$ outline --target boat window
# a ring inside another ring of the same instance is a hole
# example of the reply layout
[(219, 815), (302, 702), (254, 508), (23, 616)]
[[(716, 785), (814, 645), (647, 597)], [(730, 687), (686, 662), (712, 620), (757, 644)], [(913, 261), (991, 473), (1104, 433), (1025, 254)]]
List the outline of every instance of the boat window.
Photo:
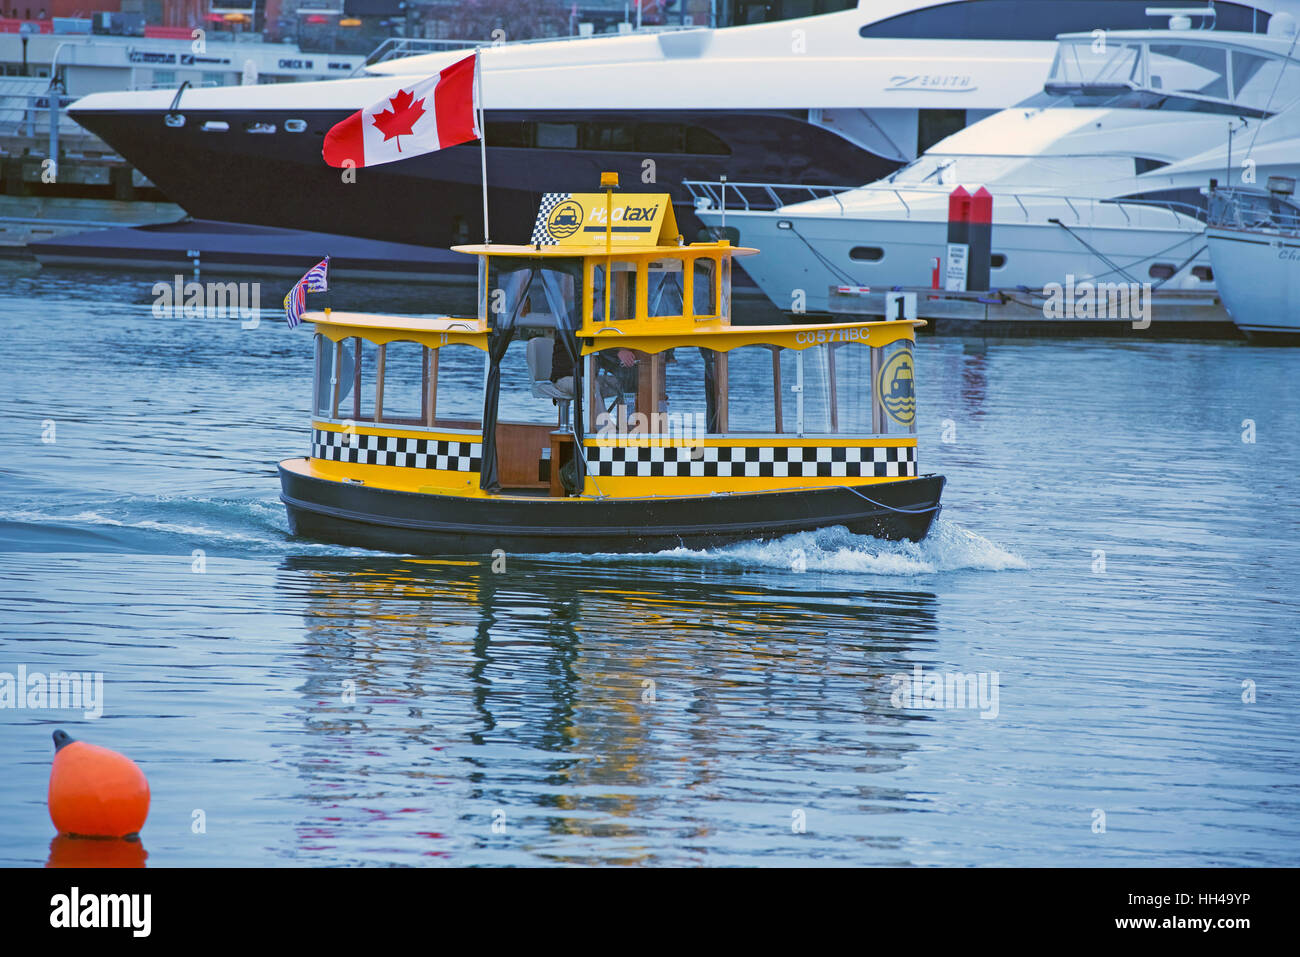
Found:
[(818, 345), (801, 351), (780, 349), (777, 388), (781, 397), (779, 430), (785, 434), (874, 435), (913, 434), (915, 430), (912, 357), (910, 342), (901, 341), (882, 348), (854, 342)]
[(1169, 165), (1167, 161), (1145, 157), (1134, 157), (1134, 166), (1136, 175), (1140, 175), (1163, 167)]
[(1153, 43), (1149, 46), (1148, 75), (1148, 87), (1153, 90), (1188, 94), (1226, 100), (1229, 95), (1227, 77), (1227, 52), (1224, 48), (1198, 44), (1163, 44)]
[(588, 356), (585, 374), (589, 397), (587, 417), (590, 429), (597, 432), (603, 430), (649, 432), (649, 416), (663, 411), (666, 367), (674, 360), (673, 350), (654, 355), (618, 346), (615, 340), (601, 344), (607, 347)]
[(872, 434), (875, 430), (873, 426), (871, 347), (856, 343), (826, 345), (826, 373), (830, 387), (828, 399), (831, 433)]
[(674, 348), (652, 355), (613, 344), (590, 356), (589, 377), (594, 368), (595, 381), (591, 391), (595, 400), (594, 415), (590, 415), (591, 427), (596, 434), (626, 434), (667, 437), (685, 442), (706, 433), (710, 414), (717, 402), (707, 397), (707, 384), (716, 384), (716, 378), (707, 378), (706, 365), (717, 361), (714, 352), (700, 348)]
[(483, 385), (485, 370), (485, 353), (481, 350), (465, 344), (449, 344), (432, 351), (437, 354), (430, 371), (431, 381), (436, 385), (434, 414), (436, 425), (449, 428), (478, 428), (483, 410)]
[[(556, 350), (554, 335), (533, 331), (532, 335), (518, 336), (509, 346), (500, 366), (500, 395), (498, 408), (500, 422), (546, 424), (554, 428), (557, 422), (557, 409), (553, 398), (535, 393), (533, 375), (528, 363), (528, 343), (534, 339), (543, 339), (543, 355), (550, 363), (554, 363)], [(552, 365), (550, 378), (544, 381), (553, 383), (562, 377)]]
[(417, 426), (423, 424), (423, 398), (426, 368), (425, 347), (413, 341), (393, 341), (382, 347), (384, 373), (382, 387), (381, 422)]
[[(636, 308), (636, 291), (637, 269), (636, 263), (624, 262), (614, 262), (612, 266), (613, 274), (613, 282), (610, 291), (610, 318), (615, 321), (634, 318)], [(592, 278), (592, 313), (593, 321), (598, 322), (604, 321), (605, 297), (605, 268), (603, 262), (593, 265)]]
[[(870, 348), (853, 344), (823, 344), (790, 355), (786, 363), (789, 368), (785, 401), (785, 431), (798, 434), (871, 434), (870, 411)], [(799, 425), (799, 394), (789, 387), (799, 382), (799, 361), (802, 360), (802, 430)], [(867, 409), (865, 416), (860, 413), (864, 405)]]
[(696, 258), (693, 263), (693, 313), (697, 316), (714, 316), (718, 314), (717, 303), (717, 290), (715, 280), (717, 265), (716, 261), (710, 258)]
[(335, 350), (335, 386), (331, 408), (331, 418), (343, 420), (360, 420), (363, 415), (363, 379), (365, 370), (369, 368), (373, 377), (375, 346), (356, 337), (350, 337), (337, 342)]
[(1287, 61), (1277, 58), (1257, 55), (1233, 49), (1231, 56), (1232, 84), (1234, 102), (1239, 106), (1253, 110), (1276, 112), (1291, 104), (1300, 94), (1300, 70), (1287, 67)]
[(967, 112), (963, 109), (923, 109), (918, 111), (917, 124), (917, 156), (921, 155), (941, 140), (967, 127)]
[(718, 431), (731, 434), (742, 433), (772, 434), (777, 431), (776, 396), (777, 378), (772, 346), (756, 345), (733, 349), (723, 355), (719, 370), (719, 400)]
[(653, 123), (639, 123), (635, 128), (635, 147), (637, 151), (645, 153), (681, 153), (683, 149), (684, 128), (677, 124)]
[(536, 126), (536, 146), (544, 148), (576, 149), (578, 145), (578, 126), (573, 123), (538, 122)]
[(850, 251), (849, 255), (850, 259), (855, 261), (876, 262), (884, 258), (884, 252), (883, 248), (876, 246), (855, 246)]
[(1059, 44), (1055, 59), (1045, 87), (1049, 92), (1058, 89), (1097, 87), (1104, 88), (1123, 87), (1129, 85), (1142, 85), (1142, 49), (1139, 43), (1109, 43), (1097, 45), (1090, 39), (1077, 41), (1063, 41)]
[(709, 391), (710, 377), (708, 364), (715, 363), (717, 355), (714, 351), (700, 348), (676, 348), (664, 354), (665, 385), (660, 410), (665, 416), (661, 432), (670, 436), (679, 435), (685, 438), (717, 432), (716, 382), (713, 392)]
[(825, 346), (816, 346), (802, 350), (784, 349), (780, 350), (782, 411), (783, 433), (795, 435), (804, 434), (824, 434), (832, 431), (829, 412), (830, 388)]
[(702, 155), (731, 155), (731, 148), (712, 132), (704, 128), (692, 126), (686, 129), (685, 151), (689, 154)]
[(575, 257), (536, 259), (494, 257), (490, 260), (487, 288), (487, 308), (494, 322), (513, 317), (514, 324), (521, 329), (554, 329), (557, 324), (557, 308), (562, 313), (561, 320), (574, 330), (581, 325), (579, 312), (581, 260)]
[(634, 127), (625, 124), (609, 123), (588, 123), (583, 125), (583, 148), (588, 150), (631, 151), (635, 149), (635, 140)]
[(378, 369), (379, 348), (375, 343), (362, 339), (358, 341), (360, 346), (360, 360), (354, 370), (354, 386), (351, 394), (353, 400), (351, 417), (359, 421), (375, 421), (376, 377)]
[(684, 316), (684, 262), (679, 259), (667, 259), (649, 263), (647, 269), (647, 315), (653, 317)]
[[(1088, 32), (1098, 28), (1110, 30), (1146, 29), (1160, 24), (1145, 13), (1151, 0), (1111, 0), (1100, 4), (1093, 0), (1054, 0), (1026, 4), (1023, 0), (959, 0), (919, 8), (861, 26), (859, 34), (863, 37), (926, 39), (999, 40), (1051, 40), (1061, 33)], [(1215, 26), (1220, 30), (1259, 32), (1266, 27), (1270, 14), (1240, 3), (1215, 3)]]
[(316, 358), (315, 367), (313, 413), (321, 417), (329, 417), (331, 413), (332, 380), (334, 372), (335, 354), (335, 345), (333, 341), (318, 332), (315, 336), (315, 352)]
[(734, 3), (717, 3), (718, 26), (726, 26), (778, 21), (850, 9), (857, 7), (857, 0), (738, 0)]
[(531, 148), (534, 144), (535, 125), (526, 121), (501, 121), (497, 122), (489, 121), (486, 125), (486, 141), (494, 148)]

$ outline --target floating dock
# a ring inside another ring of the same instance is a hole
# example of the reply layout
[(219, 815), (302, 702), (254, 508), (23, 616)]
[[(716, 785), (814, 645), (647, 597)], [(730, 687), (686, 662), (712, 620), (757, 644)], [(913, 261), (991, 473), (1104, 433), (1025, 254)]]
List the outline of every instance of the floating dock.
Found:
[(183, 210), (171, 203), (138, 201), (128, 202), (99, 199), (40, 196), (0, 196), (0, 256), (26, 258), (32, 254), (29, 245), (91, 230), (172, 222), (185, 216)]
[(1121, 312), (1120, 318), (1087, 316), (1051, 317), (1051, 294), (1044, 290), (947, 291), (930, 287), (894, 287), (886, 290), (861, 287), (831, 286), (829, 295), (830, 313), (837, 317), (876, 317), (897, 318), (897, 293), (915, 295), (915, 317), (928, 322), (922, 331), (938, 335), (983, 335), (997, 337), (1110, 336), (1165, 338), (1230, 339), (1242, 338), (1216, 291), (1153, 289), (1142, 319)]

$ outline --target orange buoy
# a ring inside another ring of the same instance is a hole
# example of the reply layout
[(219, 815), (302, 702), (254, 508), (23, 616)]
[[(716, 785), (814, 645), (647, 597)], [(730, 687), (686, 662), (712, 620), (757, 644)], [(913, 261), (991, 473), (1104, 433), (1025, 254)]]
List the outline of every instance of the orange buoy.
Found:
[(49, 783), (48, 804), (52, 820), (60, 834), (80, 836), (121, 838), (138, 834), (147, 816), (151, 796), (146, 777), (137, 765), (127, 757), (109, 749), (73, 739), (61, 729), (52, 734), (56, 749)]

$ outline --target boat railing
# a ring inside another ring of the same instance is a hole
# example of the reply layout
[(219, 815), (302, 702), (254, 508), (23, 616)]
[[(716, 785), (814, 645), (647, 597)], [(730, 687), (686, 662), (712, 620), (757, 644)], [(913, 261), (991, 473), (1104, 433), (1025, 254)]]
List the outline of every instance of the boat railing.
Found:
[[(896, 201), (905, 219), (912, 219), (917, 211), (904, 195), (946, 198), (955, 186), (894, 186), (887, 183), (873, 184), (864, 187), (788, 184), (696, 181), (688, 180), (683, 184), (690, 194), (696, 209), (703, 211), (771, 212), (791, 204), (826, 198), (835, 198), (839, 216), (852, 218), (855, 212), (842, 201), (843, 194), (849, 191), (863, 190), (877, 196), (890, 196)], [(1088, 226), (1099, 208), (1117, 209), (1124, 218), (1126, 225), (1141, 224), (1141, 211), (1156, 210), (1169, 215), (1170, 225), (1183, 225), (1186, 217), (1202, 221), (1206, 216), (1204, 208), (1188, 202), (1148, 198), (1088, 198), (1035, 191), (1001, 192), (994, 190), (994, 205), (1014, 202), (1026, 222), (1036, 221), (1028, 204), (1040, 204), (1045, 201), (1061, 205), (1069, 225)]]
[(471, 39), (408, 37), (388, 37), (369, 54), (357, 72), (374, 65), (392, 60), (432, 53), (506, 45), (517, 46), (544, 43), (653, 34), (702, 29), (697, 25), (668, 24), (664, 25), (644, 25), (640, 28), (628, 31), (539, 37), (516, 40)]
[(687, 180), (682, 182), (690, 194), (695, 208), (705, 210), (770, 211), (794, 203), (830, 197), (857, 187), (841, 186), (794, 184), (774, 184), (721, 181), (716, 182)]
[[(42, 138), (48, 134), (50, 101), (47, 78), (30, 78), (36, 80), (35, 91), (26, 85), (19, 87), (9, 82), (20, 78), (5, 78), (0, 83), (0, 134)], [(66, 108), (77, 99), (74, 95), (60, 94), (58, 98), (60, 135), (86, 135), (85, 130), (68, 117)]]
[(1256, 188), (1231, 187), (1208, 190), (1208, 226), (1242, 230), (1262, 230), (1290, 236), (1300, 236), (1300, 208), (1287, 195)]

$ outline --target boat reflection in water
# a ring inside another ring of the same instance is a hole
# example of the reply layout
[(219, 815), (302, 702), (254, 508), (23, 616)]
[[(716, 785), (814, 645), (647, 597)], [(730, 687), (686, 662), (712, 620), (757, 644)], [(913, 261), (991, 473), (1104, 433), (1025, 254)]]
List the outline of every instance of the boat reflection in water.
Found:
[(145, 868), (148, 854), (140, 840), (92, 838), (57, 835), (51, 840), (46, 868)]
[[(870, 784), (875, 773), (898, 770), (914, 742), (908, 723), (927, 716), (890, 707), (889, 675), (910, 671), (916, 651), (933, 640), (936, 597), (926, 592), (826, 588), (806, 595), (802, 576), (730, 575), (724, 580), (659, 560), (514, 559), (498, 574), (490, 562), (401, 558), (294, 558), (282, 563), (277, 589), (301, 604), (307, 639), (300, 660), (312, 666), (297, 688), (305, 732), (286, 757), (305, 784), (294, 857), (376, 842), (378, 848), (409, 848), (413, 834), (422, 837), (419, 854), (466, 861), (488, 844), (510, 864), (562, 859), (630, 863), (662, 859), (648, 832), (670, 830), (691, 860), (731, 829), (738, 814), (779, 813), (787, 837), (791, 810), (822, 790), (811, 783), (832, 773), (850, 784), (853, 803), (871, 811), (904, 809), (905, 791)], [(853, 825), (872, 829), (858, 840), (897, 848), (868, 814)]]

